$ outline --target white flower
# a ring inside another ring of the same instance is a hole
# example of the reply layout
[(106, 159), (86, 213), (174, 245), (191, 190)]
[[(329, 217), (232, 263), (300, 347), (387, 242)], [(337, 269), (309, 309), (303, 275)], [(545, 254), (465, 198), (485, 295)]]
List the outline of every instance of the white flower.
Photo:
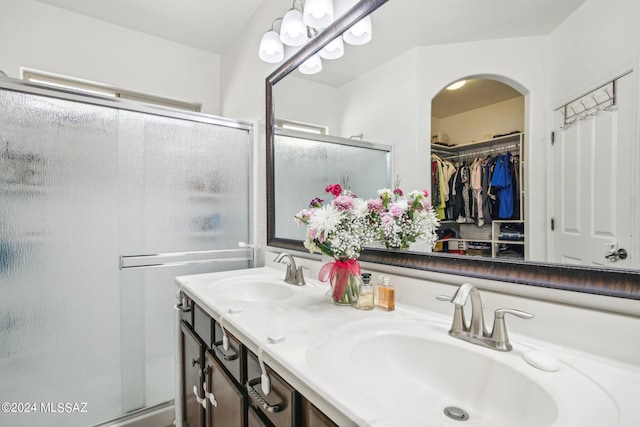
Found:
[(384, 198), (385, 195), (387, 198), (387, 199), (391, 198), (392, 194), (393, 194), (391, 190), (386, 188), (384, 188), (378, 190), (377, 193), (379, 197)]
[(357, 218), (361, 218), (365, 216), (369, 213), (368, 205), (367, 201), (364, 200), (359, 198), (353, 199), (354, 203), (354, 207), (352, 211), (353, 215)]
[(337, 208), (330, 204), (328, 204), (316, 209), (313, 216), (309, 220), (309, 227), (316, 229), (317, 233), (316, 238), (318, 238), (322, 241), (328, 238), (330, 233), (334, 231), (342, 219), (342, 213)]
[(421, 191), (413, 190), (415, 191), (410, 192), (408, 196), (409, 198), (413, 200), (418, 199), (418, 200), (424, 196), (424, 193)]

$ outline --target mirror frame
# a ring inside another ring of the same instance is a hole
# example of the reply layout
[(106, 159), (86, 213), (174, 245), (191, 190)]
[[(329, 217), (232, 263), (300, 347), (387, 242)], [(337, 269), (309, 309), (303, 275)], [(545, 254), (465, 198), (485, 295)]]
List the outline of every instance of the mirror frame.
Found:
[[(526, 261), (501, 260), (470, 257), (460, 257), (449, 254), (402, 252), (392, 250), (366, 249), (361, 254), (360, 261), (474, 278), (492, 280), (510, 283), (623, 298), (640, 300), (640, 271), (556, 264)], [(306, 252), (301, 241), (278, 238), (274, 235), (275, 222), (274, 199), (274, 133), (275, 121), (273, 91), (274, 85), (291, 73), (307, 59), (366, 15), (370, 14), (389, 0), (361, 0), (356, 5), (287, 60), (266, 78), (266, 179), (267, 245), (271, 247)]]

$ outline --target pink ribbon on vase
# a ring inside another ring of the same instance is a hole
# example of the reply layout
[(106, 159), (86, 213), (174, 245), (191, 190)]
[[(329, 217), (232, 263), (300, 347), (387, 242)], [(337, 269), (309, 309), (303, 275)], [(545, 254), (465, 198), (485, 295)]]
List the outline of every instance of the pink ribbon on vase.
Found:
[[(352, 274), (360, 276), (361, 272), (360, 265), (357, 259), (351, 259), (343, 261), (336, 259), (335, 261), (324, 265), (320, 270), (318, 274), (318, 279), (323, 282), (330, 280), (330, 284), (335, 282), (332, 295), (335, 300), (340, 300), (348, 283), (350, 275)], [(345, 272), (346, 270), (349, 274), (338, 274), (341, 272)], [(335, 279), (337, 275), (337, 281)]]

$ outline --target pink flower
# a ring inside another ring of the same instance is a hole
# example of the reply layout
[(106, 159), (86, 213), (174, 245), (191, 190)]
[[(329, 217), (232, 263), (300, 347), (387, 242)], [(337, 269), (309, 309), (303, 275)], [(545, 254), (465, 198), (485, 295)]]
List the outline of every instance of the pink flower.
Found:
[(334, 197), (339, 197), (342, 192), (342, 188), (340, 184), (329, 184), (325, 189), (326, 192), (328, 193), (332, 193)]
[(384, 211), (384, 207), (383, 202), (381, 199), (372, 199), (367, 201), (367, 206), (369, 211), (373, 212), (380, 213)]
[(425, 198), (429, 196), (429, 194), (428, 190), (424, 189), (423, 192)]
[(313, 214), (313, 210), (311, 209), (302, 209), (298, 214), (294, 216), (294, 219), (298, 226), (300, 226), (304, 224), (306, 224)]
[(344, 211), (348, 211), (354, 208), (354, 205), (353, 198), (349, 196), (345, 196), (341, 195), (335, 198), (333, 202), (334, 206), (338, 208), (338, 210)]
[(311, 208), (315, 208), (320, 207), (324, 204), (324, 200), (316, 197), (310, 202), (309, 207)]
[(393, 192), (394, 194), (395, 195), (401, 197), (403, 196), (403, 192), (400, 188), (396, 188), (396, 190), (395, 188)]
[(389, 215), (393, 217), (393, 218), (397, 218), (403, 215), (404, 214), (404, 210), (399, 206), (395, 204), (391, 206), (389, 210)]

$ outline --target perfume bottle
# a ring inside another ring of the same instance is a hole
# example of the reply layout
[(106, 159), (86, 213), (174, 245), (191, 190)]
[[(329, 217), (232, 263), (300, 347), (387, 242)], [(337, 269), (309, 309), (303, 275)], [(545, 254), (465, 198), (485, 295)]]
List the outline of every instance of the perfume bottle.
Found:
[(361, 310), (372, 310), (374, 307), (374, 290), (372, 284), (370, 283), (371, 277), (371, 273), (361, 273), (362, 282), (358, 294), (358, 298), (356, 303), (354, 307)]
[(383, 276), (383, 283), (377, 286), (377, 301), (376, 306), (381, 309), (387, 311), (393, 311), (395, 308), (395, 291), (394, 287), (390, 283), (390, 278), (387, 276)]

